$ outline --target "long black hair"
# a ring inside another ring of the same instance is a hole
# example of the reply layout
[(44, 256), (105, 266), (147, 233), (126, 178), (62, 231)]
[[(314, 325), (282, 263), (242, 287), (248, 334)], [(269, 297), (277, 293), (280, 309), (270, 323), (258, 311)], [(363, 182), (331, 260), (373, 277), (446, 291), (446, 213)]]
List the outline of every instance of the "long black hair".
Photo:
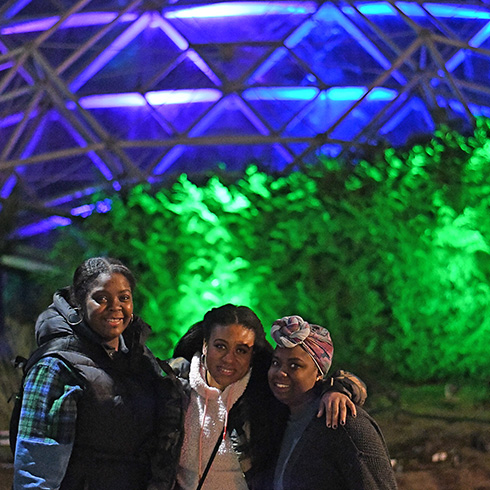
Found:
[(176, 345), (174, 349), (173, 357), (183, 357), (190, 362), (195, 352), (202, 352), (203, 342), (209, 341), (213, 330), (216, 326), (227, 326), (237, 324), (253, 331), (255, 335), (253, 351), (252, 367), (263, 357), (262, 353), (266, 353), (267, 363), (266, 369), (268, 369), (273, 349), (269, 342), (266, 339), (264, 328), (258, 316), (248, 306), (238, 306), (231, 304), (225, 304), (225, 305), (211, 309), (204, 316), (203, 320), (191, 326), (190, 328), (179, 341)]
[(201, 353), (204, 340), (208, 341), (215, 326), (224, 326), (238, 324), (255, 332), (255, 339), (251, 364), (252, 368), (251, 376), (245, 392), (237, 403), (233, 407), (229, 415), (229, 427), (241, 430), (244, 420), (250, 424), (250, 452), (252, 465), (250, 479), (260, 478), (263, 473), (267, 473), (277, 454), (288, 413), (287, 407), (276, 400), (269, 388), (267, 374), (272, 358), (273, 348), (267, 340), (263, 326), (259, 318), (249, 307), (230, 304), (225, 305), (209, 310), (201, 321), (191, 326), (177, 344), (174, 350), (174, 357), (183, 357), (190, 361), (195, 353)]

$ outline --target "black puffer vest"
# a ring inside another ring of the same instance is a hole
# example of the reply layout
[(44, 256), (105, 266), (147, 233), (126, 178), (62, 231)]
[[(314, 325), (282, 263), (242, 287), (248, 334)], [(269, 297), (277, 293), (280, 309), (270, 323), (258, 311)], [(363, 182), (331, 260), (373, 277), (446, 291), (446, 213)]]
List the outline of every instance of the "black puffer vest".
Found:
[[(101, 344), (94, 341), (93, 332), (82, 322), (69, 322), (71, 333), (67, 332), (67, 317), (59, 311), (57, 316), (51, 308), (48, 318), (50, 337), (42, 346), (43, 357), (57, 357), (65, 361), (79, 376), (83, 391), (77, 403), (76, 435), (73, 450), (66, 473), (61, 486), (61, 490), (134, 490), (145, 489), (150, 477), (150, 458), (156, 446), (158, 409), (161, 378), (153, 357), (140, 341), (140, 332), (137, 325), (131, 325), (124, 335), (130, 352), (124, 353), (118, 351), (111, 357)], [(56, 322), (63, 322), (63, 329), (52, 328)]]

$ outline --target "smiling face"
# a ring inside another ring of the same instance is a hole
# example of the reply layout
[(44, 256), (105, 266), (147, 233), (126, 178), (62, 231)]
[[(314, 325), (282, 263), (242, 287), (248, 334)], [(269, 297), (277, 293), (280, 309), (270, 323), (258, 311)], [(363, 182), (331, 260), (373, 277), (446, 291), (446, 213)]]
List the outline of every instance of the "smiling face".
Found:
[(297, 408), (310, 400), (314, 395), (313, 389), (316, 383), (320, 378), (318, 370), (314, 362), (304, 349), (297, 345), (292, 348), (281, 348), (277, 347), (274, 352), (272, 361), (268, 373), (268, 377), (269, 385), (275, 397), (284, 404), (288, 405), (292, 412)]
[(131, 287), (125, 276), (119, 273), (109, 274), (104, 273), (97, 278), (88, 292), (83, 308), (86, 321), (90, 328), (100, 335), (107, 344), (117, 349), (119, 344), (119, 337), (124, 331), (130, 323), (133, 310), (133, 303)]
[(204, 351), (206, 355), (207, 375), (207, 381), (209, 385), (223, 390), (228, 386), (244, 377), (250, 368), (252, 357), (255, 335), (254, 331), (239, 324), (234, 324), (226, 326), (217, 325), (213, 328), (208, 342), (204, 344)]

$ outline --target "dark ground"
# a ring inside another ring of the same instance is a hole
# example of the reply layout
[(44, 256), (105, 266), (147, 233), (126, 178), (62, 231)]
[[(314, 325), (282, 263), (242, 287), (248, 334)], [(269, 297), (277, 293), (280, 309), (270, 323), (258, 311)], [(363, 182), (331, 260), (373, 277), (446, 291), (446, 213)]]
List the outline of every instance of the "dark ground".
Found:
[[(447, 396), (444, 385), (405, 387), (378, 394), (372, 389), (366, 408), (379, 423), (385, 436), (393, 461), (400, 490), (490, 490), (490, 391), (487, 386), (481, 387), (470, 387), (460, 390), (449, 390), (452, 394)], [(8, 447), (0, 447), (0, 490), (10, 490), (12, 475), (10, 452)]]
[(490, 490), (490, 421), (483, 423), (468, 421), (422, 418), (410, 414), (400, 413), (395, 421), (391, 415), (374, 414), (382, 428), (389, 447), (400, 490)]
[(453, 385), (426, 385), (417, 387), (405, 387), (378, 394), (374, 393), (366, 408), (379, 423), (386, 439), (394, 465), (400, 490), (490, 490), (490, 391), (487, 385), (470, 386), (460, 389)]

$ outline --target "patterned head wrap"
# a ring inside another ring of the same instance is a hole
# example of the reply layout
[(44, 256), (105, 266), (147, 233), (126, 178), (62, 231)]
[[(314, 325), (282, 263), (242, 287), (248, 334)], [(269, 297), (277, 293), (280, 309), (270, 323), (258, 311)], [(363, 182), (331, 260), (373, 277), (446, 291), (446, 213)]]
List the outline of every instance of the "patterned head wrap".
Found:
[(329, 332), (323, 327), (306, 322), (299, 316), (286, 316), (275, 321), (271, 328), (271, 335), (279, 347), (292, 348), (299, 345), (308, 353), (323, 376), (326, 375), (331, 365), (333, 353), (333, 346)]

